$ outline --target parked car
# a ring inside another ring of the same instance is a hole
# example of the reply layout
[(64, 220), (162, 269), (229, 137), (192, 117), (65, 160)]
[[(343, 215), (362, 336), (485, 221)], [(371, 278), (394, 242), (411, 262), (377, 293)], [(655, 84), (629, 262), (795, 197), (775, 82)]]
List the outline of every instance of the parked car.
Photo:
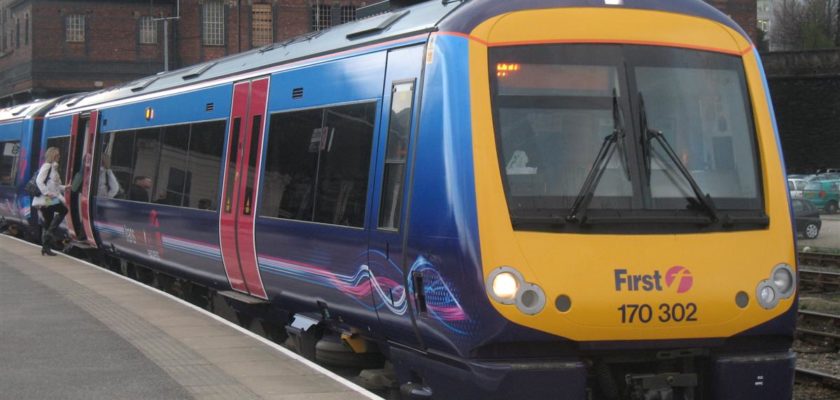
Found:
[(807, 183), (803, 191), (803, 198), (809, 201), (819, 209), (821, 209), (830, 214), (834, 214), (838, 212), (838, 204), (840, 204), (840, 180), (815, 180)]
[(803, 198), (803, 191), (808, 182), (807, 180), (798, 178), (790, 178), (789, 176), (788, 181), (789, 192), (791, 198)]
[(793, 210), (795, 219), (796, 232), (808, 239), (813, 239), (817, 237), (821, 228), (821, 220), (819, 210), (809, 201), (802, 199), (792, 199)]

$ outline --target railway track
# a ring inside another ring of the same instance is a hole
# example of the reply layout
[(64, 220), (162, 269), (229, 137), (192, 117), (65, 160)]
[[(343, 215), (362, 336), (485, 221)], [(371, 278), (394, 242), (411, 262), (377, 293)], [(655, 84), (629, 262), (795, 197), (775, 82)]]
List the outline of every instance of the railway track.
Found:
[(836, 315), (818, 312), (803, 310), (799, 310), (798, 315), (798, 326), (796, 332), (798, 338), (811, 342), (817, 342), (824, 346), (830, 347), (834, 349), (840, 341), (840, 334), (836, 333), (840, 330), (840, 315)]
[(840, 388), (840, 376), (833, 375), (818, 371), (804, 368), (796, 368), (796, 380), (802, 380), (817, 381), (825, 386), (829, 386), (835, 388)]
[(799, 286), (802, 291), (840, 291), (840, 254), (829, 253), (825, 252), (798, 252), (799, 276)]
[(798, 261), (799, 265), (811, 266), (834, 267), (840, 267), (840, 254), (836, 253), (813, 251), (803, 251), (798, 253)]

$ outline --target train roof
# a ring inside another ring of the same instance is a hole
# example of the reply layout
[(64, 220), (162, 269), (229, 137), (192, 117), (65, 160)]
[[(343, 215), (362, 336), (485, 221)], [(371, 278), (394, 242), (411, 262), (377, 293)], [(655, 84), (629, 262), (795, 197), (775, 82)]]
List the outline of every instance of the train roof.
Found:
[(43, 100), (39, 99), (27, 103), (15, 105), (5, 108), (0, 109), (0, 124), (15, 121), (19, 121), (38, 116), (43, 113), (46, 108), (55, 103), (58, 99), (49, 99)]
[(729, 18), (701, 0), (506, 0), (433, 0), (419, 3), (409, 7), (392, 10), (318, 32), (313, 32), (242, 53), (172, 71), (161, 73), (102, 90), (68, 97), (62, 100), (48, 115), (63, 114), (91, 109), (97, 105), (190, 85), (227, 79), (233, 76), (340, 52), (428, 33), (438, 30), (468, 34), (480, 23), (493, 16), (524, 9), (563, 7), (617, 7), (606, 3), (623, 2), (619, 7), (668, 11), (712, 19), (743, 33), (741, 29)]

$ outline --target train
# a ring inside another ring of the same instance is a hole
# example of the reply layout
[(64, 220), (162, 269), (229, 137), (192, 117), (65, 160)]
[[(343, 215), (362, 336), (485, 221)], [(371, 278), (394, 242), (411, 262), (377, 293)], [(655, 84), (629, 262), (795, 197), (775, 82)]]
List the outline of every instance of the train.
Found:
[(23, 189), (48, 147), (61, 148), (69, 212), (63, 225), (72, 248), (85, 250), (121, 268), (148, 271), (224, 298), (281, 329), (301, 353), (315, 358), (337, 348), (347, 350), (348, 359), (386, 359), (389, 383), (405, 399), (791, 399), (795, 359), (792, 347), (797, 299), (795, 242), (781, 149), (766, 81), (756, 47), (732, 20), (701, 0), (446, 0), (413, 2), (349, 23), (238, 54), (96, 91), (18, 105), (0, 111), (0, 213), (6, 230), (38, 241), (38, 217)]

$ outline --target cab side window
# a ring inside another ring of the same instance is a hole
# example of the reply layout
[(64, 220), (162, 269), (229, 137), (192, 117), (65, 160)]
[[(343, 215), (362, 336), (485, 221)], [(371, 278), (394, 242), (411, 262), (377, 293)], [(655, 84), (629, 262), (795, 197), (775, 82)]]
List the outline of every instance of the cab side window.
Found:
[(2, 159), (0, 159), (0, 186), (12, 186), (15, 184), (18, 167), (20, 148), (20, 143), (17, 141), (6, 142), (0, 143), (0, 151), (2, 151)]

